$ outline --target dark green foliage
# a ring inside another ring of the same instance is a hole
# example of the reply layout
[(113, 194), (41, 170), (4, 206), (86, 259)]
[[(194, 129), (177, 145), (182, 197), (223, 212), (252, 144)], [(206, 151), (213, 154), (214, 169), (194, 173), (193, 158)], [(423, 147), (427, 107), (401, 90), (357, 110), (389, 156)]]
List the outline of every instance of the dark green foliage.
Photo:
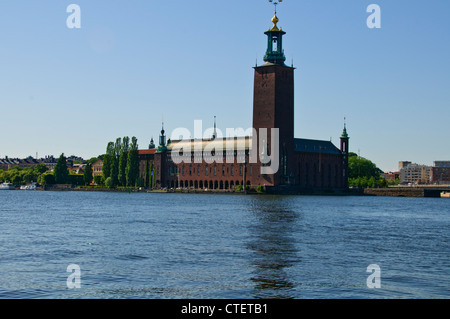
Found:
[(126, 186), (126, 169), (128, 157), (129, 145), (129, 137), (124, 137), (122, 140), (120, 153), (119, 158), (119, 164), (118, 181), (118, 185), (121, 186)]
[(93, 180), (93, 172), (91, 163), (88, 162), (86, 165), (84, 175), (84, 183), (85, 185), (89, 185)]
[(95, 175), (94, 178), (94, 183), (99, 186), (103, 186), (105, 183), (104, 177), (101, 175)]
[(126, 169), (126, 176), (127, 186), (132, 186), (130, 187), (136, 186), (137, 180), (139, 176), (139, 167), (138, 146), (136, 137), (132, 137), (130, 146), (128, 154), (128, 157)]
[(114, 144), (113, 142), (109, 142), (107, 146), (106, 153), (103, 157), (103, 165), (102, 169), (104, 180), (111, 176), (111, 169), (112, 163), (114, 159)]
[(105, 186), (109, 188), (113, 188), (114, 187), (113, 182), (111, 177), (108, 177), (105, 181)]
[(84, 175), (82, 174), (72, 174), (68, 175), (67, 183), (76, 186), (81, 186), (85, 184)]
[(54, 171), (55, 183), (58, 184), (64, 184), (68, 183), (68, 178), (69, 174), (67, 165), (66, 158), (63, 153), (61, 154), (56, 164)]
[(55, 184), (55, 179), (53, 173), (49, 172), (47, 172), (39, 176), (37, 182), (41, 185), (51, 185)]
[(371, 161), (365, 158), (361, 157), (354, 153), (349, 153), (349, 187), (358, 187), (365, 188), (369, 187), (374, 188), (381, 187), (385, 187), (389, 184), (386, 180), (382, 175), (382, 171)]

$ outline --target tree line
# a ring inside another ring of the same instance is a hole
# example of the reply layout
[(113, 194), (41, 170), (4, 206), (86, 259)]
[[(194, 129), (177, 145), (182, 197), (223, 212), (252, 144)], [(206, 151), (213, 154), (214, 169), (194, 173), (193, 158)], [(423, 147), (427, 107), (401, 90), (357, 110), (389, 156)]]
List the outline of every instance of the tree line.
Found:
[(139, 173), (139, 164), (138, 145), (136, 136), (131, 138), (128, 137), (121, 138), (117, 138), (115, 142), (109, 142), (106, 149), (106, 153), (103, 157), (103, 166), (102, 170), (104, 183), (108, 187), (134, 187), (139, 186), (140, 182)]
[(46, 165), (41, 163), (32, 167), (22, 168), (15, 166), (6, 171), (0, 170), (0, 182), (10, 182), (17, 186), (28, 184), (32, 182), (36, 182), (41, 185), (66, 184), (79, 185), (88, 185), (93, 181), (92, 172), (92, 161), (89, 160), (85, 168), (84, 174), (73, 174), (69, 172), (67, 164), (67, 159), (62, 153), (57, 161), (54, 170), (50, 171)]

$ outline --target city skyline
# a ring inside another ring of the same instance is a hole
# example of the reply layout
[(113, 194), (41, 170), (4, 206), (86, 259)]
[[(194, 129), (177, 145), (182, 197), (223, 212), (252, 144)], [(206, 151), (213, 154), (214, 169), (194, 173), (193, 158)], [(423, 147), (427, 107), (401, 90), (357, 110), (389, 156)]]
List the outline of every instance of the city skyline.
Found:
[[(0, 26), (7, 31), (0, 35), (0, 65), (4, 76), (0, 77), (0, 101), (4, 129), (9, 133), (0, 141), (0, 156), (18, 157), (75, 154), (87, 159), (104, 153), (108, 142), (124, 136), (137, 136), (140, 148), (146, 148), (152, 136), (157, 141), (163, 116), (168, 134), (179, 126), (193, 130), (195, 120), (203, 120), (205, 130), (212, 125), (216, 115), (219, 130), (242, 127), (247, 130), (251, 125), (253, 90), (253, 65), (262, 62), (265, 51), (264, 33), (271, 25), (274, 8), (265, 1), (249, 1), (245, 3), (213, 3), (201, 0), (196, 3), (139, 1), (132, 6), (124, 2), (99, 1), (95, 3), (74, 0), (60, 3), (27, 1), (0, 4)], [(444, 0), (422, 1), (360, 1), (351, 3), (327, 0), (320, 3), (285, 1), (278, 8), (279, 26), (287, 32), (284, 41), (287, 64), (296, 66), (295, 99), (295, 136), (299, 138), (317, 138), (338, 144), (345, 117), (350, 138), (350, 151), (372, 160), (383, 171), (395, 171), (399, 161), (407, 160), (428, 165), (437, 160), (449, 160), (450, 151), (445, 147), (450, 130), (446, 122), (450, 114), (449, 107), (450, 57), (450, 23), (446, 17), (450, 4)], [(366, 6), (376, 2), (381, 8), (381, 29), (368, 29)], [(73, 2), (81, 7), (81, 29), (68, 29), (66, 8)]]

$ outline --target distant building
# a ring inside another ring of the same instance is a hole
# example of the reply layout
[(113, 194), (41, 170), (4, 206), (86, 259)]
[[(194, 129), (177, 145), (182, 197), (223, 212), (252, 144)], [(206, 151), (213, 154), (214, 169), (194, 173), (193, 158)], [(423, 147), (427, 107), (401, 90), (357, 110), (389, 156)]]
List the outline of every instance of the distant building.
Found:
[(8, 158), (7, 155), (4, 159), (0, 159), (0, 169), (7, 170), (8, 170), (13, 167), (17, 167), (22, 168), (32, 167), (40, 163), (41, 162), (31, 157), (29, 157), (24, 159), (12, 158), (14, 159)]
[(406, 161), (400, 161), (399, 164), (398, 171), (400, 172), (402, 168), (406, 167), (411, 164), (412, 164), (412, 162)]
[(72, 172), (74, 174), (84, 174), (85, 170), (85, 168), (86, 164), (74, 164), (70, 167), (68, 167), (68, 170)]
[(93, 175), (94, 177), (98, 175), (103, 175), (102, 169), (103, 165), (103, 160), (98, 159), (94, 164), (93, 162), (92, 167)]
[(400, 172), (387, 172), (389, 173), (384, 173), (384, 176), (386, 180), (390, 180), (394, 181), (398, 179), (400, 179)]
[(435, 161), (434, 163), (434, 167), (445, 167), (450, 168), (450, 161)]
[(439, 185), (444, 184), (450, 184), (450, 161), (435, 161), (433, 167), (431, 167), (431, 183)]
[(56, 165), (57, 161), (57, 159), (52, 155), (48, 156), (45, 156), (45, 158), (40, 160), (50, 171), (53, 171)]
[[(409, 162), (400, 162), (399, 167), (401, 166), (400, 173), (400, 184), (431, 184), (431, 167), (425, 165), (413, 164)], [(410, 163), (405, 166), (404, 163)]]

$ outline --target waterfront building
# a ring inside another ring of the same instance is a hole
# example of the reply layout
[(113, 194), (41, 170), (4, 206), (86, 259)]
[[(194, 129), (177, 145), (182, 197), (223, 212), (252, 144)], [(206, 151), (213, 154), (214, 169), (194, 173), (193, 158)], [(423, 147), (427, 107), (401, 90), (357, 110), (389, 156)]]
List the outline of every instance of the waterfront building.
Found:
[(386, 180), (390, 181), (394, 181), (398, 179), (400, 179), (400, 172), (386, 172), (388, 173), (384, 173), (383, 176), (384, 176)]
[(431, 168), (431, 183), (434, 184), (440, 185), (445, 184), (450, 184), (450, 161), (435, 161), (433, 166)]
[(4, 159), (0, 159), (0, 169), (7, 171), (8, 170), (13, 167), (17, 167), (22, 168), (32, 167), (40, 163), (40, 161), (35, 159), (31, 157), (28, 157), (24, 159), (14, 158), (9, 158), (6, 155)]
[(429, 184), (431, 181), (431, 167), (429, 166), (410, 163), (406, 166), (403, 166), (400, 170), (400, 184)]
[[(198, 139), (166, 140), (164, 126), (161, 131), (158, 147), (151, 141), (148, 149), (139, 151), (140, 167), (140, 176), (146, 184), (156, 188), (172, 188), (219, 189), (228, 190), (241, 186), (264, 187), (269, 191), (305, 190), (343, 191), (348, 189), (348, 168), (349, 138), (345, 124), (340, 140), (340, 149), (330, 141), (294, 138), (294, 66), (286, 66), (283, 45), (283, 36), (287, 33), (277, 26), (279, 21), (276, 11), (272, 21), (274, 25), (265, 32), (268, 44), (264, 64), (254, 67), (253, 135), (228, 138), (218, 138), (215, 129), (210, 139)], [(180, 162), (180, 156), (185, 160)]]
[(402, 168), (406, 167), (411, 164), (413, 163), (409, 161), (401, 161), (399, 162), (398, 171), (400, 172)]
[(102, 172), (103, 164), (103, 160), (99, 159), (94, 163), (92, 165), (93, 177), (97, 176), (98, 175), (103, 175), (103, 170)]

